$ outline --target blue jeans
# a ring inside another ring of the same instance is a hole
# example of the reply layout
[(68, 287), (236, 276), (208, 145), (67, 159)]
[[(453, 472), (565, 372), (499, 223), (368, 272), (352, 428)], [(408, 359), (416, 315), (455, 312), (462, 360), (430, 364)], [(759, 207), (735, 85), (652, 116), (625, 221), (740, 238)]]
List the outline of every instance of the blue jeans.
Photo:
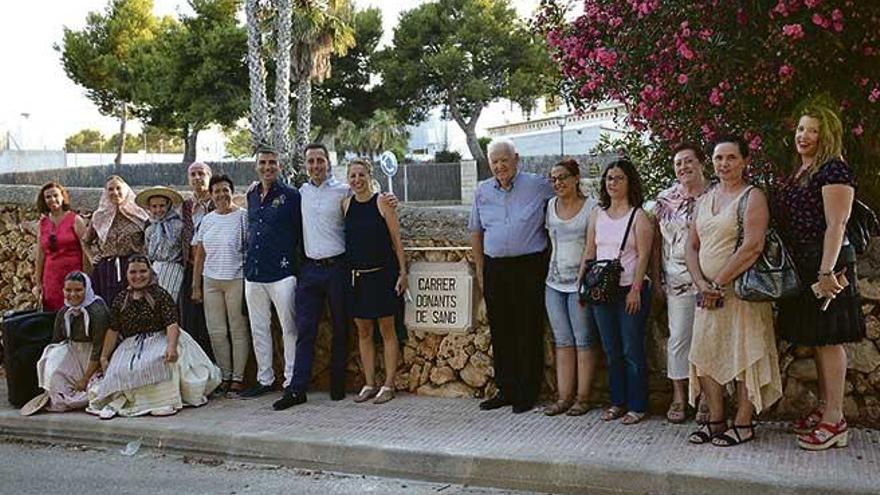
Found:
[(649, 282), (642, 286), (640, 310), (635, 314), (626, 314), (625, 294), (629, 288), (620, 288), (625, 291), (618, 301), (610, 304), (589, 306), (595, 318), (606, 357), (608, 367), (610, 392), (612, 405), (625, 408), (634, 412), (646, 412), (648, 404), (648, 378), (645, 348), (646, 325), (650, 310), (651, 294)]
[(579, 351), (595, 347), (599, 338), (594, 319), (589, 310), (580, 304), (578, 292), (568, 293), (559, 291), (549, 286), (545, 286), (545, 306), (553, 335), (555, 348), (568, 347), (577, 347)]

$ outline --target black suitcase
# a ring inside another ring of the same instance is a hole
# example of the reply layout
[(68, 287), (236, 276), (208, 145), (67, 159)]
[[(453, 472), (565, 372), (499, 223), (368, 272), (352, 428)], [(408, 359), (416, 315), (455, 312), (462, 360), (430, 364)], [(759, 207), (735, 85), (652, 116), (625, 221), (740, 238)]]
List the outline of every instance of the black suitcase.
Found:
[(51, 341), (56, 313), (32, 310), (5, 313), (2, 321), (3, 365), (5, 370), (9, 402), (17, 408), (21, 407), (41, 392), (37, 382), (36, 364), (45, 348)]

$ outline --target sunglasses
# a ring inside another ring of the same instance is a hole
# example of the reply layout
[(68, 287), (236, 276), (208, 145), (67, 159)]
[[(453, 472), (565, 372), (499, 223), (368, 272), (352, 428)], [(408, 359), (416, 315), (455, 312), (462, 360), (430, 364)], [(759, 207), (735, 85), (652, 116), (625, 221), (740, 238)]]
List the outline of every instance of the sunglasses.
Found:
[(57, 237), (55, 233), (51, 233), (48, 238), (48, 245), (50, 252), (56, 252), (58, 249)]

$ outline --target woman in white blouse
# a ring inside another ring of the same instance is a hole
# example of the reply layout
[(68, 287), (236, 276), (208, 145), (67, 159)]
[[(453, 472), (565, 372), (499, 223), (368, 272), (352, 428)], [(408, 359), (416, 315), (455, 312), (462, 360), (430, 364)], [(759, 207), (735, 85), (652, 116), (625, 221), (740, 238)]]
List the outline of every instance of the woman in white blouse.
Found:
[(192, 299), (196, 302), (204, 301), (204, 311), (210, 339), (216, 361), (222, 372), (223, 383), (218, 389), (219, 394), (235, 395), (243, 389), (244, 371), (250, 347), (246, 311), (243, 301), (244, 280), (243, 269), (247, 230), (247, 212), (232, 202), (234, 187), (231, 179), (225, 175), (211, 177), (209, 187), (216, 209), (205, 216), (193, 240), (195, 252), (194, 273), (192, 287)]

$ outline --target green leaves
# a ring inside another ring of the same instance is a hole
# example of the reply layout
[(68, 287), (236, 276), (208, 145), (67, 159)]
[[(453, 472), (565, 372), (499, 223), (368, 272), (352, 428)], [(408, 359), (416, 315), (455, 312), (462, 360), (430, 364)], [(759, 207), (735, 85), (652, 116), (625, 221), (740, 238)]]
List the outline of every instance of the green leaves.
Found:
[(482, 110), (490, 101), (508, 97), (527, 108), (550, 88), (556, 72), (540, 39), (527, 29), (507, 0), (436, 0), (403, 13), (394, 34), (394, 47), (385, 51), (380, 62), (385, 86), (394, 90), (398, 113), (408, 122), (413, 123), (423, 120), (431, 109), (437, 106), (445, 106), (466, 133), (473, 156), (485, 164), (485, 158), (477, 143), (474, 128)]

